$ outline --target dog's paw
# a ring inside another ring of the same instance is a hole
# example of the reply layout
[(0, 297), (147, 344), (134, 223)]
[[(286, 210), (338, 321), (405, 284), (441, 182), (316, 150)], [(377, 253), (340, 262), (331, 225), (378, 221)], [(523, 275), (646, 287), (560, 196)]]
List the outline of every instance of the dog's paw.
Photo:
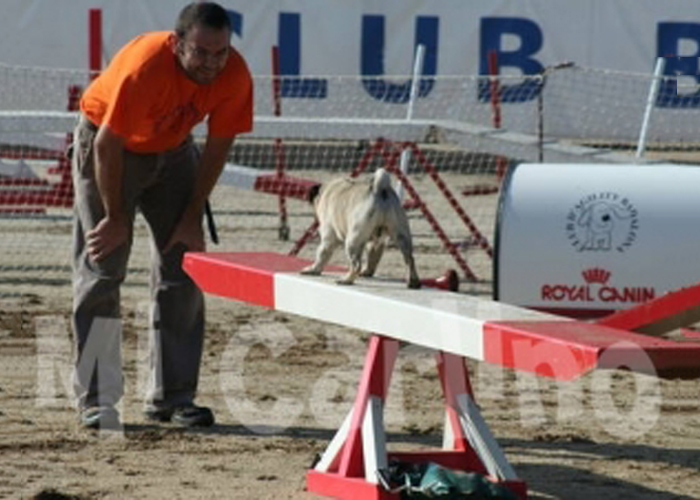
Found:
[(321, 274), (321, 271), (313, 266), (307, 266), (300, 271), (300, 274), (304, 275), (317, 276)]
[(419, 279), (415, 279), (413, 280), (409, 280), (407, 284), (407, 287), (410, 289), (420, 289), (422, 286), (421, 282)]
[(354, 280), (352, 279), (343, 278), (336, 280), (336, 284), (341, 285), (352, 285), (354, 284)]

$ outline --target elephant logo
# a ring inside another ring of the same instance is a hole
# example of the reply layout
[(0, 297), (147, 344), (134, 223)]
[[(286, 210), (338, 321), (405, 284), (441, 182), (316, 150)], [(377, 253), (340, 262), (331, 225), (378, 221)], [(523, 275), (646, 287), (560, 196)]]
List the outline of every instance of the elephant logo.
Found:
[(566, 230), (569, 241), (579, 252), (605, 252), (614, 251), (623, 252), (633, 245), (637, 237), (639, 227), (638, 212), (629, 199), (617, 193), (604, 192), (589, 195), (580, 200), (567, 214)]

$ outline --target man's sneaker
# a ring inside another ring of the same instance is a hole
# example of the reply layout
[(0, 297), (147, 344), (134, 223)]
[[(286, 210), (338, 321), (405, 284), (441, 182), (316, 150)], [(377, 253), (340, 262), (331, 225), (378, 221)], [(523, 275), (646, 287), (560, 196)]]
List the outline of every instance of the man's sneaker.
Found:
[(147, 420), (155, 422), (170, 422), (173, 414), (173, 408), (149, 408), (144, 411), (144, 415)]
[(170, 408), (156, 408), (146, 410), (145, 415), (148, 420), (160, 422), (172, 422), (184, 427), (208, 427), (213, 425), (215, 420), (213, 413), (209, 408), (197, 406), (193, 404), (188, 404)]
[(184, 427), (209, 427), (213, 425), (215, 421), (213, 413), (208, 407), (200, 407), (193, 404), (192, 405), (182, 406), (175, 408), (171, 421)]
[(117, 410), (110, 406), (99, 406), (95, 407), (89, 407), (80, 411), (80, 426), (86, 429), (107, 430), (116, 430), (121, 428), (121, 424), (119, 414)]

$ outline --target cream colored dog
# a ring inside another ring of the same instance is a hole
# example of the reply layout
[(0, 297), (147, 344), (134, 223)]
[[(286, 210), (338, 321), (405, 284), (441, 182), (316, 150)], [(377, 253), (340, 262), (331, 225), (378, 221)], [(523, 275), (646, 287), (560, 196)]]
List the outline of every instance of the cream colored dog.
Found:
[[(391, 185), (390, 175), (383, 169), (378, 169), (372, 178), (361, 180), (346, 178), (338, 178), (321, 187), (319, 194), (313, 201), (318, 220), (321, 242), (317, 252), (315, 262), (302, 270), (302, 274), (319, 275), (338, 246), (344, 244), (346, 254), (350, 262), (350, 269), (342, 279), (338, 280), (338, 284), (352, 284), (358, 276), (372, 277), (382, 256), (388, 236), (398, 247), (408, 268), (408, 288), (420, 288), (421, 284), (414, 264), (412, 241), (409, 224), (400, 200)], [(368, 243), (367, 266), (362, 270), (362, 256)]]

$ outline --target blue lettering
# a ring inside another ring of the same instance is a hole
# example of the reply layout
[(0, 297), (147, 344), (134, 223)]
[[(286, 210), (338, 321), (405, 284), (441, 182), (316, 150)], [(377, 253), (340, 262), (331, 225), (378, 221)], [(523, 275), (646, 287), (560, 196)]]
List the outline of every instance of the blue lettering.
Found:
[[(363, 17), (362, 26), (361, 61), (361, 72), (363, 76), (363, 85), (366, 91), (374, 98), (383, 102), (406, 104), (410, 98), (411, 80), (399, 84), (386, 82), (383, 78), (375, 78), (384, 74), (385, 20), (383, 16), (368, 15)], [(417, 16), (415, 30), (415, 46), (425, 45), (425, 54), (421, 76), (435, 76), (437, 72), (439, 21), (437, 17)], [(418, 97), (426, 97), (432, 90), (434, 83), (434, 78), (421, 78), (418, 87)]]
[(677, 78), (682, 75), (694, 78), (696, 82), (700, 84), (700, 78), (698, 61), (700, 56), (700, 50), (692, 55), (679, 55), (680, 41), (686, 39), (694, 41), (696, 46), (700, 46), (700, 24), (694, 23), (683, 23), (663, 22), (658, 24), (657, 37), (657, 56), (666, 58), (664, 71), (665, 75), (673, 78), (664, 78), (661, 82), (656, 103), (657, 107), (676, 108), (695, 108), (700, 107), (700, 89), (692, 93), (679, 95)]
[(230, 10), (226, 10), (232, 29), (233, 33), (234, 33), (240, 37), (242, 37), (243, 23), (243, 18), (241, 14), (237, 12)]
[[(541, 49), (543, 42), (542, 32), (538, 25), (531, 20), (520, 18), (487, 18), (481, 20), (480, 35), (480, 75), (489, 75), (488, 58), (491, 52), (496, 52), (499, 68), (512, 67), (519, 68), (523, 75), (537, 75), (545, 69), (540, 62), (531, 57)], [(501, 102), (525, 102), (535, 99), (540, 91), (540, 84), (534, 79), (526, 79), (521, 84), (501, 85)], [(504, 51), (501, 46), (502, 36), (508, 34), (518, 37), (521, 43), (517, 50), (509, 51)], [(491, 91), (488, 81), (482, 80), (479, 86), (479, 101), (488, 102), (491, 98)]]
[(297, 76), (301, 74), (301, 22), (299, 13), (280, 13), (278, 37), (280, 73), (283, 77), (281, 81), (281, 97), (306, 98), (323, 99), (327, 97), (327, 80), (316, 78), (290, 78), (286, 75)]

